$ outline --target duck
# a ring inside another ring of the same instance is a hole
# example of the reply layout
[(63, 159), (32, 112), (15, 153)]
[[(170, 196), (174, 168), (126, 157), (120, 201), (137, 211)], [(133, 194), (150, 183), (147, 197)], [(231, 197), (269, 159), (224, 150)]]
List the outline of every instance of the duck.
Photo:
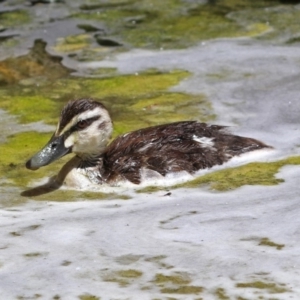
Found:
[(182, 121), (154, 126), (140, 129), (119, 136), (109, 143), (113, 132), (113, 124), (109, 113), (105, 106), (100, 102), (91, 98), (83, 98), (70, 101), (62, 109), (57, 127), (49, 141), (42, 149), (26, 162), (26, 169), (36, 170), (51, 163), (68, 154), (75, 153), (74, 157), (64, 165), (56, 177), (56, 181), (74, 187), (82, 187), (90, 184), (115, 186), (122, 182), (129, 182), (135, 185), (139, 185), (148, 177), (158, 176), (165, 177), (170, 174), (183, 172), (193, 174), (200, 170), (223, 164), (232, 158), (248, 152), (271, 147), (256, 139), (230, 134), (226, 126), (212, 125), (196, 121)]

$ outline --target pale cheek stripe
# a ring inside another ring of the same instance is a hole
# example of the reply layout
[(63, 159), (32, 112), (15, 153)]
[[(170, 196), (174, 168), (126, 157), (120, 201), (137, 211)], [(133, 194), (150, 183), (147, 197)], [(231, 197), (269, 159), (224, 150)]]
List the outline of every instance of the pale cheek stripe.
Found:
[(58, 136), (59, 128), (60, 123), (58, 122), (55, 132), (55, 136)]
[(60, 134), (61, 135), (65, 133), (66, 132), (71, 129), (71, 127), (75, 125), (78, 121), (79, 120), (83, 120), (92, 118), (97, 116), (98, 115), (102, 116), (102, 109), (101, 109), (97, 107), (96, 108), (90, 111), (86, 111), (78, 115), (74, 116), (70, 122), (64, 127)]
[(65, 133), (66, 132), (71, 129), (72, 126), (76, 124), (77, 120), (76, 121), (77, 117), (76, 115), (63, 129), (60, 134), (61, 135)]

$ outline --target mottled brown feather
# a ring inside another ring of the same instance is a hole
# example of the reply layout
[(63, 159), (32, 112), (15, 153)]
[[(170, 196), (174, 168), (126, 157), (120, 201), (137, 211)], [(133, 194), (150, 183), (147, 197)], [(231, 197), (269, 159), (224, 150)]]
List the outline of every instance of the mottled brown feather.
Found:
[[(110, 144), (102, 155), (103, 165), (100, 171), (103, 180), (110, 183), (122, 179), (126, 179), (136, 184), (141, 182), (140, 170), (144, 167), (156, 171), (164, 176), (171, 172), (187, 171), (192, 174), (199, 170), (222, 164), (227, 161), (232, 157), (247, 152), (264, 148), (269, 147), (263, 143), (254, 139), (231, 135), (224, 130), (224, 126), (210, 125), (193, 121), (186, 121), (156, 126), (138, 130), (118, 137)], [(213, 138), (213, 146), (211, 147), (202, 144), (194, 140), (194, 137), (200, 137)]]

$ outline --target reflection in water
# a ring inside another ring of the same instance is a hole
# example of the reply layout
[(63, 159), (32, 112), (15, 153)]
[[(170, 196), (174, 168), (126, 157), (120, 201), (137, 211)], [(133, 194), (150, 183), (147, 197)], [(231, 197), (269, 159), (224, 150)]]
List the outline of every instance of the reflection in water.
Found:
[(48, 182), (40, 186), (35, 187), (22, 192), (21, 191), (21, 196), (27, 197), (31, 197), (43, 195), (54, 191), (58, 189), (62, 186), (62, 183), (59, 183), (55, 181), (56, 177), (51, 177)]

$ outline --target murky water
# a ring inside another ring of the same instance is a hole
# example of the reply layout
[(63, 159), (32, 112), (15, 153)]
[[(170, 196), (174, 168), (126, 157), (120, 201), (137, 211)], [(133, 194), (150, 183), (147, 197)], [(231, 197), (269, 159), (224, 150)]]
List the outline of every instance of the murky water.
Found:
[[(6, 1), (0, 2), (0, 103), (1, 113), (0, 154), (1, 189), (0, 232), (0, 294), (3, 299), (300, 299), (299, 190), (300, 139), (299, 134), (300, 55), (299, 48), (300, 29), (298, 1), (236, 1), (232, 0), (206, 1), (29, 1)], [(272, 146), (275, 150), (243, 156), (209, 171), (203, 171), (198, 178), (184, 185), (143, 189), (126, 188), (108, 192), (59, 190), (36, 197), (21, 196), (22, 192), (56, 174), (64, 162), (60, 161), (36, 172), (27, 171), (24, 166), (25, 161), (45, 144), (55, 126), (60, 109), (67, 100), (84, 96), (95, 97), (102, 100), (113, 114), (115, 135), (149, 125), (186, 119), (194, 119), (229, 126), (233, 132), (259, 139)]]

